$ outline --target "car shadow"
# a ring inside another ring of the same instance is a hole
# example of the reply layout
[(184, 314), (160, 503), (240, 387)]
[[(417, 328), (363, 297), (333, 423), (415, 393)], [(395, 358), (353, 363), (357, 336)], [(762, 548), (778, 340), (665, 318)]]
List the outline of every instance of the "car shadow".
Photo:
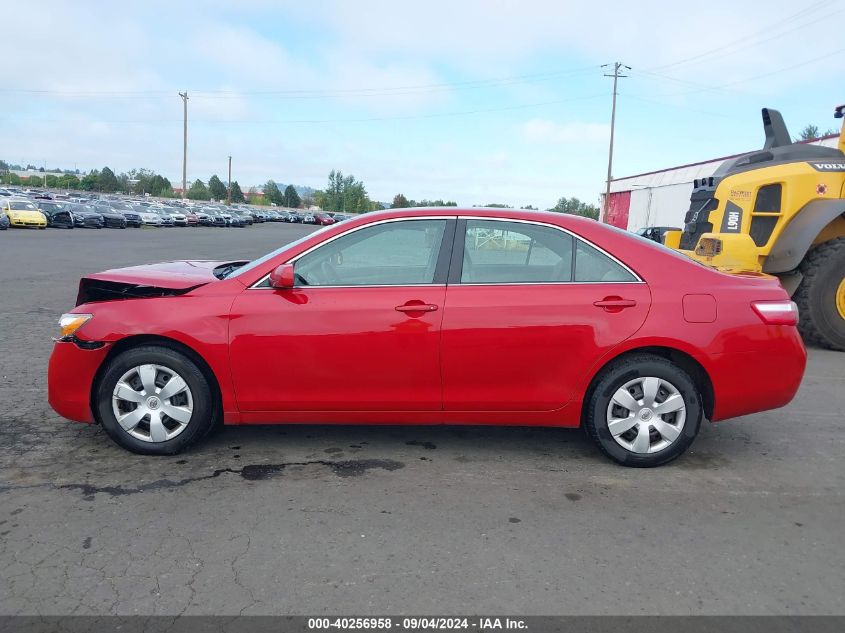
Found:
[(223, 426), (189, 453), (205, 453), (234, 452), (244, 458), (247, 454), (260, 455), (282, 451), (312, 456), (327, 455), (337, 459), (361, 453), (377, 453), (383, 456), (412, 453), (429, 458), (446, 455), (459, 461), (486, 461), (496, 456), (529, 456), (597, 460), (605, 459), (584, 432), (578, 428), (464, 425), (285, 425)]

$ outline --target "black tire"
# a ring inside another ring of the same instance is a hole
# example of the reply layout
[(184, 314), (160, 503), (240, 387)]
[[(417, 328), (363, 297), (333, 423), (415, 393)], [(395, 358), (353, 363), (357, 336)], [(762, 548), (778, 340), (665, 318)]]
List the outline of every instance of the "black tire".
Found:
[(845, 280), (845, 237), (841, 237), (817, 246), (810, 250), (799, 267), (803, 278), (793, 298), (800, 309), (799, 329), (806, 342), (818, 344), (833, 350), (845, 351), (845, 320), (837, 308), (836, 297), (837, 291)]
[[(215, 394), (204, 374), (190, 358), (171, 348), (151, 345), (133, 348), (119, 354), (109, 362), (97, 384), (94, 400), (100, 422), (108, 434), (117, 444), (134, 453), (148, 455), (174, 455), (184, 450), (207, 435), (221, 416)], [(145, 364), (154, 364), (163, 366), (177, 373), (185, 380), (193, 396), (193, 412), (184, 430), (170, 440), (155, 443), (137, 439), (122, 428), (117, 421), (112, 406), (112, 394), (119, 379), (132, 368)]]
[[(621, 465), (642, 468), (663, 465), (673, 460), (685, 452), (697, 436), (703, 415), (702, 398), (693, 381), (687, 373), (667, 359), (649, 354), (638, 354), (623, 358), (607, 367), (599, 377), (590, 393), (584, 415), (584, 428), (603, 453)], [(626, 449), (615, 440), (608, 429), (607, 412), (614, 393), (629, 381), (642, 377), (657, 377), (672, 384), (682, 396), (686, 407), (686, 420), (679, 436), (668, 446), (656, 452), (639, 454)]]

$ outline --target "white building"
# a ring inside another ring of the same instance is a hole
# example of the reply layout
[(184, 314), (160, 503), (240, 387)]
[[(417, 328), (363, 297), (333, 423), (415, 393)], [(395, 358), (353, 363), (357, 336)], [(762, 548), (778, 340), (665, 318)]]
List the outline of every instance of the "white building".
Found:
[[(668, 226), (682, 228), (689, 206), (693, 180), (711, 176), (723, 162), (733, 159), (744, 154), (737, 154), (714, 159), (615, 179), (611, 181), (611, 193), (605, 222), (632, 231), (647, 226)], [(810, 143), (831, 147), (838, 147), (839, 134), (822, 137)]]

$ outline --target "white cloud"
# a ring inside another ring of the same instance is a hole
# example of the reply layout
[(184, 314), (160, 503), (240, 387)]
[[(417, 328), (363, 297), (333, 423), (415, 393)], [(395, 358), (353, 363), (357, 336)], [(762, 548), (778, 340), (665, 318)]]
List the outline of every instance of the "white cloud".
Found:
[[(731, 119), (706, 120), (708, 133), (701, 134), (702, 118), (710, 111), (745, 121), (756, 119), (756, 108), (788, 101), (804, 121), (784, 112), (793, 128), (810, 121), (827, 127), (835, 80), (841, 76), (841, 55), (789, 71), (788, 67), (835, 50), (842, 16), (839, 5), (817, 3), (800, 11), (790, 0), (672, 4), (661, 1), (589, 3), (559, 0), (429, 0), (424, 3), (399, 3), (382, 0), (346, 0), (177, 3), (155, 0), (103, 9), (99, 3), (32, 2), (4, 6), (5, 87), (64, 93), (5, 93), (0, 137), (6, 160), (92, 168), (109, 164), (119, 171), (145, 165), (172, 177), (181, 173), (181, 103), (175, 91), (189, 89), (189, 178), (222, 171), (227, 154), (235, 155), (235, 177), (243, 184), (257, 184), (269, 178), (321, 186), (329, 169), (336, 166), (363, 179), (375, 196), (385, 200), (400, 190), (410, 197), (449, 197), (468, 204), (495, 201), (549, 205), (563, 193), (587, 199), (600, 188), (606, 157), (608, 98), (549, 109), (520, 109), (527, 105), (610, 92), (598, 64), (620, 59), (635, 68), (621, 83), (619, 171), (637, 171), (671, 164), (673, 152), (702, 152), (684, 159), (693, 160), (752, 147), (760, 130), (756, 122), (746, 138), (716, 131)], [(503, 82), (486, 91), (454, 87), (415, 89), (402, 88), (587, 68), (582, 74), (561, 76), (545, 81)], [(284, 124), (296, 120), (358, 120), (399, 119), (366, 123)], [(515, 111), (439, 118), (442, 113), (499, 109)], [(310, 91), (308, 99), (279, 95), (285, 90)], [(725, 91), (701, 91), (701, 86), (726, 84)], [(782, 69), (787, 70), (767, 78), (743, 80)], [(647, 112), (634, 96), (651, 99)], [(725, 16), (714, 30), (713, 15)], [(737, 98), (757, 92), (753, 102)], [(379, 88), (377, 97), (361, 88)]]
[(584, 144), (606, 143), (609, 138), (609, 125), (601, 123), (589, 123), (579, 122), (559, 123), (542, 119), (532, 119), (522, 124), (520, 128), (524, 139), (533, 143)]

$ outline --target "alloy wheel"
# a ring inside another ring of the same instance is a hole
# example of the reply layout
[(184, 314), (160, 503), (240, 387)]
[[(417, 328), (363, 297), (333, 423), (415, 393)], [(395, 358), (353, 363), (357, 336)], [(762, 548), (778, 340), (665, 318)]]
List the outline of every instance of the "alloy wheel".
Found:
[(621, 446), (632, 453), (644, 454), (658, 452), (673, 444), (681, 434), (686, 420), (686, 407), (683, 396), (676, 387), (666, 380), (655, 377), (641, 377), (627, 382), (615, 391), (607, 408), (607, 427), (615, 441)]
[(142, 441), (156, 443), (168, 441), (179, 435), (189, 425), (193, 412), (194, 404), (191, 391), (185, 380), (172, 369), (156, 364), (144, 364), (129, 369), (117, 382), (113, 390), (112, 401), (113, 412), (118, 423), (130, 436)]

